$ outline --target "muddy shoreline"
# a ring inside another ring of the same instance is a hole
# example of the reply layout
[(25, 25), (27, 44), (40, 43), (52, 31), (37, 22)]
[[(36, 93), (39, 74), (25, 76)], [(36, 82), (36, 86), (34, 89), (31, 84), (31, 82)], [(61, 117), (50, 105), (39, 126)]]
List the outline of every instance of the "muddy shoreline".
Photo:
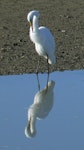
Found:
[[(13, 0), (14, 1), (8, 0), (1, 0), (0, 3), (0, 56), (0, 75), (18, 74), (31, 73), (35, 73), (39, 57), (35, 50), (33, 43), (30, 41), (29, 36), (29, 26), (26, 17), (27, 17), (27, 13), (31, 10), (36, 9), (40, 11), (41, 15), (39, 22), (39, 25), (43, 25), (48, 27), (52, 32), (55, 38), (57, 48), (56, 55), (56, 65), (50, 65), (50, 72), (55, 71), (71, 70), (80, 69), (84, 69), (84, 6), (83, 8), (84, 1), (82, 0), (75, 0), (71, 1), (67, 0), (61, 1), (63, 0), (55, 0), (51, 1), (47, 0), (43, 1), (39, 0), (35, 1), (31, 0), (17, 0), (19, 1)], [(40, 63), (39, 72), (47, 72), (47, 64), (45, 59), (44, 58), (40, 58)]]

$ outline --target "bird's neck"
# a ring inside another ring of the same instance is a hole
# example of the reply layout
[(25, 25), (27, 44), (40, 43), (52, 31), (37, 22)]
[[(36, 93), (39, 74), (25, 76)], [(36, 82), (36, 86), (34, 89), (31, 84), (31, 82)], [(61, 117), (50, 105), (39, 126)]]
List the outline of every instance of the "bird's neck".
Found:
[(32, 117), (31, 119), (30, 128), (32, 134), (34, 134), (34, 133), (36, 130), (35, 123), (36, 125), (36, 117)]
[(35, 15), (33, 18), (33, 32), (37, 32), (38, 30), (38, 19)]

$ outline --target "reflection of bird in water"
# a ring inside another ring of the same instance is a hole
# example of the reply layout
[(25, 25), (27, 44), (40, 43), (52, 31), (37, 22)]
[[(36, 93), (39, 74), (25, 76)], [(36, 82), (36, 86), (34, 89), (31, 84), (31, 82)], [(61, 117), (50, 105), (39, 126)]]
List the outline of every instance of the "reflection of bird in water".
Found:
[(46, 117), (49, 113), (52, 108), (53, 104), (54, 95), (53, 91), (55, 83), (54, 81), (50, 81), (49, 83), (48, 81), (48, 88), (46, 87), (41, 91), (37, 92), (34, 98), (34, 102), (30, 107), (28, 111), (28, 124), (26, 128), (25, 129), (25, 135), (28, 137), (34, 137), (36, 133), (36, 126), (35, 128), (36, 119), (42, 119)]
[[(55, 64), (56, 63), (55, 52), (56, 50), (54, 37), (53, 36), (49, 29), (43, 26), (39, 27), (38, 25), (38, 21), (39, 15), (40, 17), (39, 11), (33, 10), (34, 11), (30, 11), (27, 16), (27, 19), (30, 24), (30, 37), (31, 41), (35, 44), (35, 48), (37, 52), (40, 56), (42, 56), (47, 59), (47, 63), (51, 64)], [(37, 73), (38, 71), (39, 64), (38, 62)], [(49, 72), (49, 64), (48, 66), (48, 74)]]

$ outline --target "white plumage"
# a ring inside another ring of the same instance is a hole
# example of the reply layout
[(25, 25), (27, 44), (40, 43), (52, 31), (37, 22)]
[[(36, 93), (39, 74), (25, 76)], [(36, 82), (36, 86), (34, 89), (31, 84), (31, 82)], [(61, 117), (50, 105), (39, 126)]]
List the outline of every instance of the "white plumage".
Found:
[(56, 62), (55, 54), (56, 48), (56, 46), (54, 38), (52, 34), (49, 29), (43, 26), (39, 27), (38, 25), (38, 21), (39, 17), (40, 16), (39, 11), (33, 10), (34, 11), (30, 11), (27, 16), (27, 19), (30, 24), (30, 33), (29, 33), (31, 41), (35, 44), (35, 48), (37, 52), (40, 56), (42, 56), (47, 59), (48, 59), (48, 63), (51, 64), (55, 64)]
[(41, 91), (37, 92), (34, 98), (34, 103), (29, 107), (28, 112), (28, 124), (26, 128), (25, 129), (25, 135), (28, 137), (34, 137), (36, 134), (36, 129), (35, 125), (36, 123), (36, 119), (42, 119), (46, 117), (49, 113), (52, 108), (53, 104), (54, 95), (53, 91), (55, 83), (54, 81), (52, 81), (48, 82), (48, 85)]

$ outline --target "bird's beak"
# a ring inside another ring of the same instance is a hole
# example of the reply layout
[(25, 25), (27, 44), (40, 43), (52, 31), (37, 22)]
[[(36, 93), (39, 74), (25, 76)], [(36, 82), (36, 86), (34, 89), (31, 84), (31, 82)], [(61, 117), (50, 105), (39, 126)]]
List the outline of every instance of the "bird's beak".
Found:
[(33, 26), (32, 21), (29, 22), (31, 29), (32, 27), (32, 32), (33, 30)]
[(28, 124), (28, 129), (30, 129), (30, 121)]
[(28, 129), (30, 129), (31, 119), (30, 117), (30, 120), (28, 122)]
[(32, 26), (32, 22), (30, 20), (29, 24), (31, 28)]

